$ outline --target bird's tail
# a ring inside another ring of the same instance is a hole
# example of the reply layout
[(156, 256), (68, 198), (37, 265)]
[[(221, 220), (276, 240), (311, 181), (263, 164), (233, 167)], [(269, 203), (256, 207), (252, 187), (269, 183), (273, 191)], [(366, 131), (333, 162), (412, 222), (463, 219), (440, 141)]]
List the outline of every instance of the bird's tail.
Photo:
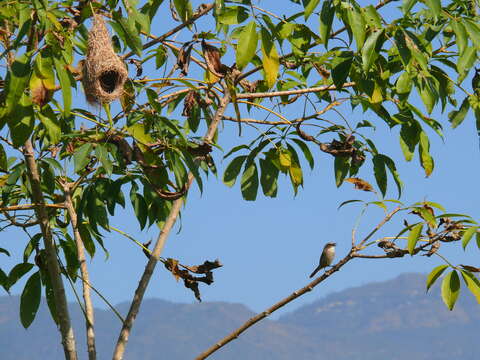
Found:
[(309, 278), (310, 278), (314, 277), (317, 272), (321, 270), (319, 269), (323, 268), (319, 265), (310, 275)]

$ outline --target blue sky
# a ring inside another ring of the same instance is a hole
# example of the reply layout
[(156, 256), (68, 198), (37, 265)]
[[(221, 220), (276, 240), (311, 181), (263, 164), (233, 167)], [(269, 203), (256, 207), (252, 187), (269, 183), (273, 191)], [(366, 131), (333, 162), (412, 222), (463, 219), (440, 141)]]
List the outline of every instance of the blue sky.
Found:
[[(162, 256), (175, 258), (186, 264), (197, 264), (218, 258), (225, 266), (215, 271), (215, 282), (210, 286), (201, 286), (203, 301), (223, 301), (243, 303), (255, 311), (261, 310), (307, 284), (310, 272), (316, 267), (324, 242), (337, 241), (337, 259), (349, 250), (351, 230), (361, 207), (354, 204), (337, 210), (338, 205), (345, 200), (354, 199), (375, 200), (372, 194), (355, 190), (348, 183), (336, 189), (333, 173), (333, 157), (311, 146), (317, 164), (312, 172), (304, 163), (304, 187), (295, 198), (289, 182), (281, 180), (278, 198), (272, 199), (259, 195), (256, 202), (247, 202), (242, 199), (238, 184), (233, 188), (226, 187), (221, 180), (222, 171), (231, 159), (222, 162), (222, 154), (218, 151), (214, 156), (220, 170), (219, 179), (211, 175), (205, 183), (202, 196), (195, 185), (188, 197), (187, 204), (182, 213), (181, 232), (178, 223), (168, 240)], [(479, 142), (472, 113), (468, 115), (463, 124), (455, 130), (450, 129), (447, 116), (435, 110), (432, 117), (444, 124), (445, 142), (430, 132), (431, 152), (435, 160), (435, 169), (430, 178), (426, 179), (416, 156), (411, 163), (405, 162), (398, 141), (398, 128), (390, 129), (371, 114), (352, 113), (347, 108), (343, 114), (349, 117), (368, 119), (378, 126), (373, 138), (380, 151), (395, 159), (401, 178), (406, 185), (401, 200), (407, 204), (426, 199), (441, 203), (448, 211), (466, 213), (479, 220)], [(115, 233), (106, 235), (105, 244), (111, 256), (106, 260), (100, 249), (89, 265), (92, 283), (113, 304), (131, 299), (147, 260), (139, 248), (129, 240)], [(288, 311), (332, 292), (374, 281), (385, 280), (406, 272), (427, 272), (443, 262), (437, 257), (406, 257), (399, 259), (353, 261), (310, 293), (285, 308)], [(177, 302), (195, 302), (194, 295), (159, 264), (146, 293), (146, 297), (156, 297)], [(118, 212), (111, 224), (143, 242), (157, 237), (159, 230), (154, 226), (148, 231), (141, 232), (129, 207), (124, 211)], [(27, 239), (21, 232), (7, 231), (0, 239), (7, 249), (13, 249), (11, 259), (1, 254), (2, 268), (9, 270), (23, 251)], [(444, 245), (439, 251), (455, 264), (463, 263), (478, 266), (478, 250), (472, 242), (465, 253), (459, 243)], [(226, 122), (219, 141), (225, 152), (238, 143), (247, 142), (258, 133), (253, 129), (246, 129), (242, 138), (238, 140), (236, 124)], [(369, 232), (384, 216), (381, 210), (372, 208), (363, 220), (359, 230), (359, 238)], [(400, 228), (404, 216), (400, 216), (379, 235), (395, 235)], [(372, 168), (366, 165), (359, 176), (374, 184)], [(283, 115), (291, 119), (298, 117), (296, 105), (292, 105)], [(161, 23), (151, 31), (158, 36), (172, 26)], [(388, 197), (393, 198), (397, 196), (393, 180), (389, 178)], [(279, 7), (271, 1), (265, 1), (261, 4), (268, 9)], [(102, 301), (94, 295), (95, 305), (104, 307)], [(24, 286), (18, 285), (11, 290), (19, 294)], [(151, 74), (147, 68), (145, 73), (152, 77), (160, 74)], [(70, 300), (74, 299), (72, 291), (68, 289)], [(80, 89), (77, 93), (79, 100), (83, 95)], [(179, 37), (189, 36), (185, 30)]]

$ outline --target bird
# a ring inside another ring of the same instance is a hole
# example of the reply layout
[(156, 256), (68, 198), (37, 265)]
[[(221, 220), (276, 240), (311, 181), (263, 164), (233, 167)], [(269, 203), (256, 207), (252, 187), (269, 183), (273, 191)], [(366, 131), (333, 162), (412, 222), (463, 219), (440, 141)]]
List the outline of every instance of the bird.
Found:
[(472, 89), (475, 95), (480, 96), (480, 70), (479, 68), (475, 68), (475, 74), (473, 78), (472, 79)]
[(319, 264), (315, 270), (313, 271), (309, 277), (312, 278), (319, 271), (323, 268), (327, 267), (328, 266), (333, 262), (335, 255), (335, 249), (336, 243), (332, 242), (328, 242), (324, 247), (320, 258)]

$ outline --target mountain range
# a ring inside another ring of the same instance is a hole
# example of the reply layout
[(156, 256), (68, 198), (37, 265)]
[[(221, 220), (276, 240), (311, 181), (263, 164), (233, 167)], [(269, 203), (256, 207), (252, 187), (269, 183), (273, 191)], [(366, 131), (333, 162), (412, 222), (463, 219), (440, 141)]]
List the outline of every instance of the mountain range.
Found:
[[(398, 360), (402, 359), (423, 360), (479, 360), (480, 308), (473, 296), (464, 291), (452, 312), (448, 311), (440, 299), (438, 286), (425, 293), (425, 274), (404, 274), (392, 280), (369, 284), (331, 294), (282, 316), (277, 320), (263, 320), (209, 358), (220, 360), (285, 360), (289, 359), (304, 360)], [(243, 305), (219, 302), (192, 304), (178, 304), (158, 299), (147, 299), (143, 303), (128, 344), (124, 360), (138, 360), (163, 359), (176, 360), (193, 359), (200, 353), (250, 318), (254, 313)], [(50, 317), (44, 301), (32, 325), (26, 330), (21, 326), (18, 314), (19, 296), (1, 296), (0, 301), (0, 358), (4, 360), (45, 359), (57, 360), (64, 359), (58, 332)], [(96, 329), (98, 360), (109, 359), (121, 325), (119, 320), (110, 310), (96, 310)], [(71, 306), (73, 323), (76, 332), (80, 359), (86, 359), (84, 331), (84, 322), (77, 306)], [(123, 303), (116, 307), (124, 315), (128, 310), (128, 303)]]

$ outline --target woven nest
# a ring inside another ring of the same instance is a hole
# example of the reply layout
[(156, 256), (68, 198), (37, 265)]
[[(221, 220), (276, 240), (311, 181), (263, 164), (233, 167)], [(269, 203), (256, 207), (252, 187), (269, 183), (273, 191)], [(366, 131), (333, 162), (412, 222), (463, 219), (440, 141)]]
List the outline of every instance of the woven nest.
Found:
[(86, 96), (87, 101), (90, 103), (101, 104), (108, 103), (118, 98), (123, 95), (123, 86), (128, 76), (128, 72), (126, 66), (113, 49), (111, 38), (104, 21), (100, 15), (94, 15), (94, 22), (88, 36), (87, 56), (83, 66), (83, 72), (82, 81)]

